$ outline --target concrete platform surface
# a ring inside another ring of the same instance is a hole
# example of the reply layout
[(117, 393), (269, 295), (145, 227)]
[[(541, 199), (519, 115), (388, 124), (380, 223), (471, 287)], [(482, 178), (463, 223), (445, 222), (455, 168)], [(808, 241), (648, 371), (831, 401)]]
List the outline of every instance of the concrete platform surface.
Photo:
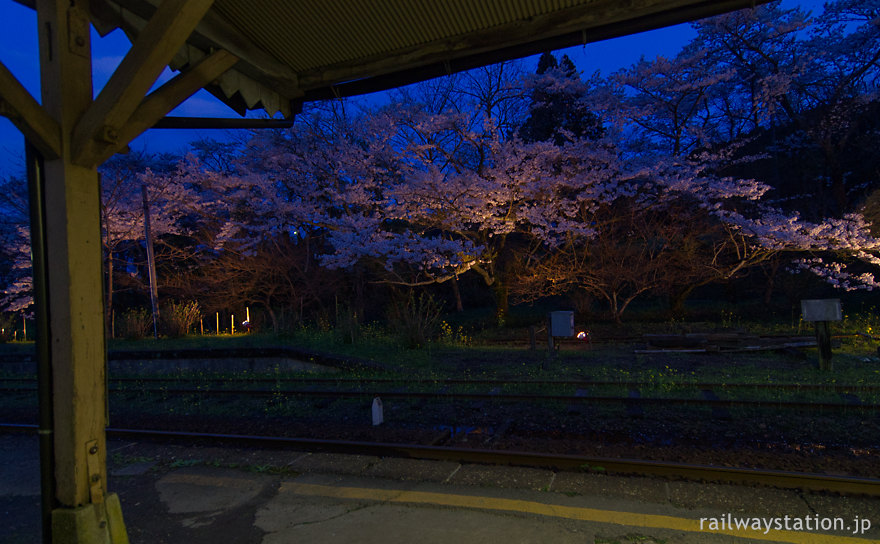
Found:
[[(487, 466), (355, 455), (317, 454), (289, 451), (186, 446), (110, 441), (109, 446), (110, 490), (119, 493), (131, 543), (243, 543), (429, 543), (458, 544), (486, 543), (669, 544), (777, 542), (799, 544), (861, 544), (880, 542), (880, 499), (733, 486), (521, 468)], [(39, 543), (39, 497), (36, 437), (0, 433), (0, 508), (5, 522), (0, 525), (0, 544)], [(729, 527), (738, 520), (749, 528)], [(821, 526), (838, 523), (837, 530)]]

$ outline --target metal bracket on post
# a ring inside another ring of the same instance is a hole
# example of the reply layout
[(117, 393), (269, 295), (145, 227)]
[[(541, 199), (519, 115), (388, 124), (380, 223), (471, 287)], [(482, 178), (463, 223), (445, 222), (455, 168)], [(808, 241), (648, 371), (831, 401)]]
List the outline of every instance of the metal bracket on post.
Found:
[(73, 6), (68, 9), (68, 48), (71, 53), (84, 57), (88, 57), (91, 55), (89, 29), (90, 22), (89, 15), (82, 9), (76, 6)]
[(89, 483), (90, 499), (91, 503), (94, 507), (99, 529), (106, 530), (108, 524), (105, 504), (105, 492), (102, 480), (98, 440), (91, 440), (86, 444), (87, 454), (87, 463)]
[(102, 481), (98, 441), (92, 440), (86, 444), (87, 452), (87, 462), (90, 491), (90, 495), (91, 503), (96, 504), (102, 504), (104, 501), (104, 490)]

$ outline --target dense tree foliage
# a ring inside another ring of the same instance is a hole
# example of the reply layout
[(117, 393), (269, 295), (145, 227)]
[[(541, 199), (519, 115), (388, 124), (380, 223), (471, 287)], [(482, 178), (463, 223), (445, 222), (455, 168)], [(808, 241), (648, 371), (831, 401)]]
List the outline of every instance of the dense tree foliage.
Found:
[[(765, 264), (770, 287), (778, 276), (807, 270), (843, 289), (872, 289), (879, 245), (860, 210), (862, 203), (869, 220), (879, 219), (876, 191), (880, 160), (874, 143), (880, 126), (877, 86), (880, 63), (880, 1), (836, 0), (815, 16), (774, 3), (695, 22), (696, 36), (675, 58), (645, 59), (617, 73), (583, 78), (569, 58), (543, 54), (533, 74), (517, 62), (504, 63), (396, 90), (382, 107), (345, 99), (314, 105), (300, 115), (291, 131), (263, 131), (240, 143), (196, 142), (189, 157), (119, 156), (102, 166), (104, 242), (109, 310), (136, 306), (144, 290), (144, 193), (156, 236), (161, 295), (168, 300), (198, 300), (205, 311), (262, 307), (275, 330), (309, 315), (329, 315), (330, 299), (342, 293), (352, 313), (369, 312), (369, 292), (450, 282), (458, 297), (458, 279), (477, 278), (502, 319), (510, 297), (519, 302), (554, 296), (601, 299), (616, 321), (640, 295), (664, 295), (678, 310), (693, 289), (712, 282), (729, 281)], [(1, 224), (5, 309), (22, 310), (28, 285), (24, 213), (6, 213)], [(13, 191), (2, 191), (4, 210), (23, 210)]]

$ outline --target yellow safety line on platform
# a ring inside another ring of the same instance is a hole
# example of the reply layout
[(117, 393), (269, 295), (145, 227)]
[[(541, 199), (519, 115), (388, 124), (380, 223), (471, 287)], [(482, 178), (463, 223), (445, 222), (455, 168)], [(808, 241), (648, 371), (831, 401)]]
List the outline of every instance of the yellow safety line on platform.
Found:
[(869, 540), (853, 537), (780, 530), (771, 530), (767, 535), (757, 531), (737, 529), (712, 531), (701, 529), (699, 520), (670, 516), (616, 511), (548, 504), (532, 501), (466, 495), (400, 490), (332, 486), (286, 482), (282, 486), (282, 491), (289, 491), (299, 495), (316, 496), (332, 498), (370, 500), (394, 503), (427, 504), (466, 508), (520, 512), (577, 520), (621, 525), (633, 527), (651, 528), (707, 534), (717, 534), (757, 540), (796, 544), (867, 544)]

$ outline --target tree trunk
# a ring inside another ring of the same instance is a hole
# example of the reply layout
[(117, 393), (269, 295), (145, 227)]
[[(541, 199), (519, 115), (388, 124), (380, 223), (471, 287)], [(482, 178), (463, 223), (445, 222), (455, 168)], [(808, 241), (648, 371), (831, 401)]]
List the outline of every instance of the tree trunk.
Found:
[(496, 307), (496, 319), (500, 327), (505, 325), (509, 309), (509, 286), (498, 277), (497, 276), (492, 286)]
[(832, 188), (832, 192), (837, 208), (834, 212), (837, 213), (843, 213), (843, 211), (848, 209), (849, 198), (848, 198), (844, 176), (840, 169), (834, 165), (831, 176)]
[(670, 295), (669, 302), (669, 312), (672, 317), (680, 317), (684, 315), (684, 305), (686, 301), (692, 294), (698, 285), (696, 284), (692, 284), (680, 288), (676, 290)]
[(622, 317), (623, 309), (619, 307), (618, 301), (616, 293), (613, 293), (609, 301), (610, 305), (610, 308), (615, 324), (622, 325)]
[(451, 281), (457, 312), (463, 312), (463, 304), (458, 283), (457, 276), (451, 280)]
[(734, 284), (732, 279), (728, 278), (724, 285), (724, 289), (726, 298), (728, 302), (732, 303), (736, 303), (739, 301), (738, 290)]
[(276, 314), (275, 313), (270, 305), (266, 305), (267, 313), (268, 311), (272, 323), (274, 334), (279, 334), (279, 326)]
[[(365, 282), (363, 270), (360, 266), (356, 266), (355, 287), (355, 297), (354, 310), (359, 315), (363, 316), (365, 312), (364, 287)], [(337, 315), (338, 313), (338, 303), (337, 305)]]
[(774, 259), (769, 266), (769, 271), (765, 270), (765, 274), (767, 278), (767, 283), (764, 294), (763, 301), (766, 306), (770, 304), (775, 286), (775, 281), (778, 270), (781, 264), (779, 259)]

